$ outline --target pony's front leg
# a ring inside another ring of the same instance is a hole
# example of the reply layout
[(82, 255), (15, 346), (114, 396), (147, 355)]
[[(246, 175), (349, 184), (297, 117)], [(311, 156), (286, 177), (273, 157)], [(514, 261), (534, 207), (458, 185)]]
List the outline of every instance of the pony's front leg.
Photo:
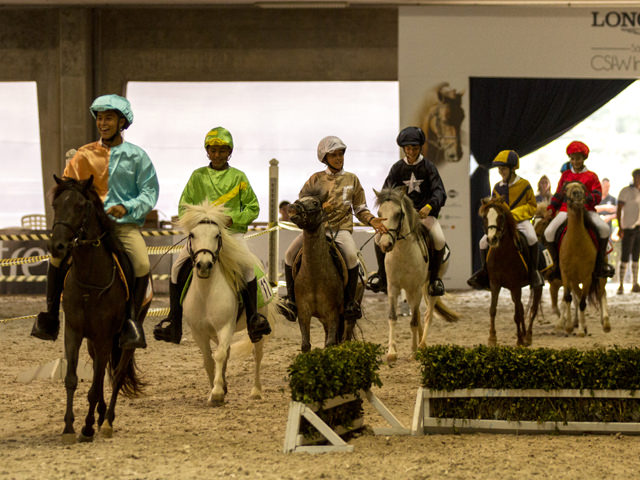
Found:
[(571, 309), (572, 295), (569, 286), (565, 284), (564, 288), (563, 305), (560, 317), (558, 323), (555, 327), (557, 331), (562, 331), (565, 333), (570, 334), (573, 329), (571, 325), (570, 319), (571, 315)]
[(74, 394), (77, 387), (78, 379), (76, 371), (78, 362), (79, 350), (82, 340), (80, 335), (69, 328), (65, 328), (65, 335), (64, 335), (67, 366), (65, 378), (66, 400), (66, 410), (64, 418), (65, 423), (65, 427), (62, 434), (63, 442), (68, 444), (77, 442), (73, 425), (74, 421), (73, 404)]
[(497, 340), (495, 326), (495, 319), (497, 311), (497, 305), (500, 291), (501, 287), (497, 286), (491, 285), (491, 291), (490, 314), (490, 329), (488, 341), (489, 346), (497, 346)]
[(399, 289), (389, 285), (388, 290), (388, 304), (389, 308), (388, 321), (389, 326), (388, 335), (388, 341), (387, 362), (391, 363), (397, 360), (397, 354), (395, 338), (395, 327), (397, 323), (397, 304), (399, 293)]
[(299, 326), (301, 334), (301, 352), (307, 352), (311, 349), (310, 334), (310, 323), (311, 317), (309, 313), (300, 309), (298, 312), (298, 318)]
[(215, 363), (213, 359), (210, 341), (208, 334), (205, 332), (192, 328), (192, 335), (202, 354), (203, 360), (203, 365), (208, 376), (210, 389), (213, 389), (215, 374)]
[(262, 339), (253, 345), (254, 367), (254, 383), (250, 395), (250, 399), (262, 399), (262, 391), (260, 378), (260, 374), (261, 362), (263, 357), (263, 353), (264, 339)]
[(233, 330), (230, 325), (225, 325), (225, 327), (218, 332), (219, 343), (214, 353), (215, 367), (215, 372), (213, 384), (213, 388), (208, 399), (209, 406), (219, 406), (223, 405), (226, 392), (226, 382), (225, 375), (231, 341), (233, 334)]
[(516, 325), (517, 342), (515, 343), (519, 346), (523, 346), (525, 343), (526, 332), (524, 318), (524, 308), (522, 303), (521, 292), (521, 288), (516, 288), (511, 290), (511, 297), (514, 304), (514, 321)]

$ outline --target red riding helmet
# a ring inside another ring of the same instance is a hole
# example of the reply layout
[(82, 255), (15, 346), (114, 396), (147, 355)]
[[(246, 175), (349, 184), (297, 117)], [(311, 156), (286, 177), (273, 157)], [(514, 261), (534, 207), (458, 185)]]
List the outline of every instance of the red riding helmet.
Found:
[(580, 153), (584, 155), (585, 159), (588, 158), (589, 153), (589, 149), (587, 145), (582, 142), (578, 141), (572, 141), (567, 147), (566, 152), (568, 156), (574, 153)]

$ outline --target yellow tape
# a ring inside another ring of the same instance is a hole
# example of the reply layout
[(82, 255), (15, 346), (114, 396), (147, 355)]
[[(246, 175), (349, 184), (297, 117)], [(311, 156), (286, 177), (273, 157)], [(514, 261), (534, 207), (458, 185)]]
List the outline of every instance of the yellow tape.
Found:
[[(169, 314), (169, 308), (158, 308), (154, 309), (149, 309), (149, 310), (146, 316), (149, 317), (165, 316)], [(6, 324), (13, 321), (22, 320), (35, 319), (38, 315), (25, 315), (27, 316), (14, 317), (12, 318), (0, 319), (0, 324)]]

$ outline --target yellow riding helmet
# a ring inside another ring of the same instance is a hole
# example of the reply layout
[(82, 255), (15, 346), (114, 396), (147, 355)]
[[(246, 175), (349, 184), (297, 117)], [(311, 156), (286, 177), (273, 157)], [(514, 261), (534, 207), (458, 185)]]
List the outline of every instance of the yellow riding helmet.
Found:
[(206, 136), (204, 141), (204, 145), (205, 149), (209, 146), (220, 145), (225, 146), (229, 146), (232, 151), (233, 149), (233, 139), (231, 133), (226, 129), (222, 127), (215, 127), (208, 132)]
[(517, 153), (513, 150), (503, 150), (496, 156), (490, 166), (490, 168), (504, 166), (509, 167), (515, 170), (519, 168), (519, 157)]

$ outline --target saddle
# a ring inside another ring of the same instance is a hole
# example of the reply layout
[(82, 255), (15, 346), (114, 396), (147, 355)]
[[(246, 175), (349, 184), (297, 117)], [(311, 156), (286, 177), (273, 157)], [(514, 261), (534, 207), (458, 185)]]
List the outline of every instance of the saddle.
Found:
[[(417, 235), (418, 244), (421, 250), (424, 261), (428, 263), (430, 258), (434, 255), (435, 248), (433, 242), (426, 229)], [(450, 247), (445, 242), (445, 251), (443, 256), (442, 263), (445, 263), (449, 259), (451, 252)]]
[[(567, 225), (567, 220), (565, 220), (560, 226), (556, 232), (554, 240), (559, 250), (562, 241), (566, 233)], [(587, 220), (585, 216), (584, 223), (585, 227), (596, 249), (598, 249), (598, 239), (596, 230), (593, 227)]]
[[(348, 272), (345, 261), (339, 249), (334, 241), (330, 237), (326, 237), (327, 242), (329, 242), (329, 253), (337, 270), (343, 281), (343, 287), (346, 288), (348, 277)], [(295, 258), (292, 267), (293, 278), (295, 279), (302, 263), (303, 251), (301, 248)]]

